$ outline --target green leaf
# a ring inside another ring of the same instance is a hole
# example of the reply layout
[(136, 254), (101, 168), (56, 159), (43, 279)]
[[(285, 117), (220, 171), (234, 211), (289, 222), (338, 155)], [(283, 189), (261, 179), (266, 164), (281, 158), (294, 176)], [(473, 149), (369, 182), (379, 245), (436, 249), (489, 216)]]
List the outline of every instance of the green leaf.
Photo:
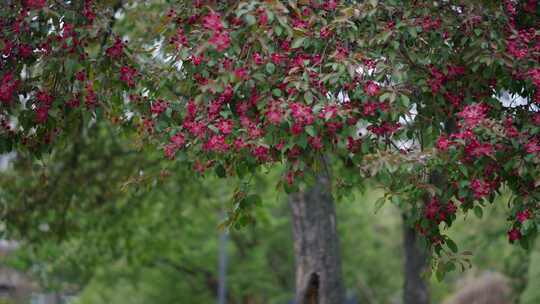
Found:
[(313, 137), (317, 136), (317, 133), (313, 125), (308, 125), (305, 129), (306, 133)]
[(377, 213), (384, 205), (386, 201), (386, 198), (384, 197), (380, 197), (375, 203), (375, 211), (373, 212)]
[(299, 48), (304, 42), (306, 38), (307, 37), (299, 37), (297, 38), (293, 41), (293, 42), (291, 46), (293, 48)]
[(403, 105), (408, 108), (410, 105), (410, 100), (408, 96), (406, 95), (401, 95), (401, 100)]
[(262, 199), (260, 196), (260, 195), (255, 194), (251, 194), (245, 198), (246, 205), (249, 206), (258, 206), (262, 205)]
[(226, 176), (226, 172), (224, 167), (221, 164), (215, 167), (215, 172), (217, 176), (221, 178), (225, 178)]
[(265, 68), (268, 74), (272, 74), (274, 73), (276, 68), (274, 64), (270, 62), (266, 64)]
[(475, 206), (473, 209), (474, 213), (478, 218), (482, 218), (483, 216), (483, 209), (479, 206)]
[(306, 91), (304, 94), (304, 98), (307, 104), (312, 104), (313, 102), (313, 95), (310, 91)]
[(275, 32), (277, 36), (281, 36), (281, 35), (283, 32), (283, 28), (279, 26), (275, 26), (274, 28), (274, 32)]
[(389, 92), (387, 92), (383, 94), (379, 97), (380, 102), (381, 101), (382, 102), (390, 98), (391, 93)]
[(246, 15), (245, 19), (248, 25), (252, 25), (256, 23), (256, 20), (254, 16), (252, 15)]
[(450, 250), (454, 253), (457, 253), (458, 252), (458, 248), (455, 242), (452, 240), (448, 238), (447, 240), (446, 238), (446, 244)]
[(305, 149), (307, 147), (308, 143), (307, 136), (305, 134), (301, 134), (298, 139), (297, 143), (300, 147)]
[(281, 97), (282, 95), (282, 93), (280, 89), (276, 88), (275, 87), (272, 91), (272, 94), (277, 97)]
[(410, 27), (407, 29), (412, 38), (416, 38), (417, 36), (417, 32), (416, 27)]

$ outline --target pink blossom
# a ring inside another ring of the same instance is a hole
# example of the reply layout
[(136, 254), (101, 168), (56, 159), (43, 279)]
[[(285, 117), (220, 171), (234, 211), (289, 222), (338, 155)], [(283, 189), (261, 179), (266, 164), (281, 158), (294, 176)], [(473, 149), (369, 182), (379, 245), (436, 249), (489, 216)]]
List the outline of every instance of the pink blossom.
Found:
[(446, 92), (444, 95), (445, 99), (456, 108), (458, 108), (461, 104), (463, 100), (463, 96), (461, 95), (457, 95), (450, 92)]
[(187, 107), (187, 119), (194, 119), (197, 113), (197, 107), (196, 103), (192, 100), (190, 100), (187, 104), (186, 109)]
[(234, 73), (235, 77), (241, 80), (245, 80), (249, 78), (248, 72), (246, 68), (239, 68), (234, 71)]
[(0, 85), (0, 101), (5, 104), (10, 104), (18, 86), (18, 81), (14, 79), (13, 74), (9, 73), (6, 73), (2, 78)]
[(253, 59), (254, 61), (257, 65), (261, 65), (263, 63), (263, 59), (260, 53), (255, 52), (253, 55)]
[(506, 135), (511, 138), (516, 137), (518, 137), (520, 133), (519, 132), (516, 127), (514, 127), (512, 118), (507, 118), (504, 123), (505, 131)]
[(178, 28), (175, 34), (175, 35), (170, 38), (169, 43), (174, 44), (176, 47), (176, 49), (180, 49), (182, 45), (186, 47), (189, 46), (188, 40), (186, 36), (185, 35), (184, 31), (182, 28)]
[(336, 117), (338, 112), (338, 108), (336, 104), (331, 104), (324, 106), (320, 113), (319, 114), (319, 118), (326, 119), (324, 120), (329, 120)]
[(302, 29), (307, 28), (309, 24), (308, 22), (303, 20), (299, 18), (295, 18), (292, 20), (292, 24), (294, 28), (298, 28)]
[(32, 51), (33, 53), (32, 47), (28, 44), (23, 44), (19, 45), (19, 55), (23, 58), (28, 58), (32, 56)]
[(159, 99), (155, 101), (154, 101), (151, 106), (151, 112), (155, 114), (159, 115), (165, 111), (168, 108), (169, 104), (169, 103), (163, 100)]
[(239, 137), (235, 139), (233, 143), (234, 147), (237, 152), (246, 147), (247, 145), (243, 138)]
[(321, 150), (323, 147), (322, 138), (319, 136), (315, 136), (317, 137), (310, 137), (309, 136), (308, 141), (311, 147), (315, 150)]
[(364, 90), (368, 96), (375, 96), (379, 94), (380, 93), (380, 89), (379, 85), (372, 81), (368, 81), (364, 86)]
[(437, 139), (436, 145), (437, 149), (441, 150), (442, 151), (447, 151), (452, 144), (452, 143), (446, 136), (442, 135)]
[(478, 179), (474, 179), (471, 183), (471, 188), (473, 192), (475, 200), (476, 199), (480, 199), (490, 194), (491, 190), (490, 184), (484, 181)]
[(50, 107), (43, 105), (36, 107), (36, 122), (42, 124), (46, 122), (48, 118), (48, 114), (49, 108)]
[(180, 148), (184, 146), (186, 141), (185, 138), (184, 134), (180, 132), (178, 132), (170, 138), (170, 141), (176, 148)]
[(86, 85), (86, 89), (85, 104), (89, 109), (94, 108), (97, 104), (97, 97), (94, 91), (92, 84), (90, 84), (90, 83)]
[(53, 97), (51, 95), (44, 91), (39, 91), (36, 95), (37, 100), (43, 105), (49, 107), (51, 106), (53, 101)]
[(94, 20), (96, 17), (96, 13), (95, 13), (93, 8), (92, 5), (93, 0), (86, 0), (84, 4), (83, 14), (87, 20), (89, 24), (92, 24)]
[(46, 0), (25, 0), (24, 2), (27, 8), (32, 9), (40, 9), (44, 7), (46, 3)]
[(312, 113), (312, 109), (308, 106), (303, 104), (297, 103), (293, 103), (291, 104), (290, 105), (291, 113), (296, 122), (301, 124), (304, 125), (308, 125), (313, 124), (313, 123), (315, 119)]
[(427, 81), (431, 88), (431, 90), (433, 94), (437, 94), (442, 87), (443, 84), (446, 80), (444, 74), (434, 67), (432, 67), (430, 71), (432, 77)]
[(347, 139), (347, 150), (348, 148), (349, 152), (354, 153), (358, 152), (362, 144), (362, 140), (360, 139), (355, 139), (352, 137), (350, 135)]
[(517, 222), (523, 223), (528, 219), (529, 219), (531, 215), (529, 209), (525, 209), (525, 210), (521, 212), (517, 212), (516, 217), (516, 219), (519, 221)]
[(288, 185), (291, 186), (294, 184), (295, 176), (295, 172), (293, 171), (288, 171), (286, 174), (286, 180)]
[(214, 135), (204, 144), (203, 149), (207, 151), (214, 152), (225, 152), (229, 149), (229, 145), (226, 143), (225, 138), (223, 135)]
[(206, 29), (219, 32), (219, 31), (223, 30), (223, 24), (221, 20), (221, 16), (219, 14), (215, 13), (210, 13), (210, 14), (204, 17), (203, 20), (203, 25)]
[(448, 66), (448, 78), (453, 79), (460, 76), (464, 75), (466, 70), (465, 71), (465, 67), (456, 65), (450, 65), (452, 66)]
[(217, 51), (221, 52), (228, 48), (230, 44), (230, 39), (229, 34), (226, 30), (221, 32), (214, 32), (213, 36), (210, 38), (209, 43), (216, 48)]
[(279, 125), (282, 121), (282, 115), (283, 117), (282, 111), (278, 108), (273, 108), (266, 112), (266, 118), (268, 121), (269, 122), (274, 125)]
[(510, 242), (513, 242), (518, 240), (522, 238), (522, 236), (520, 230), (516, 228), (512, 228), (512, 229), (508, 231), (508, 238)]
[(532, 154), (539, 153), (540, 151), (540, 146), (537, 139), (532, 139), (525, 144), (525, 149), (527, 153)]
[(110, 57), (114, 59), (116, 59), (122, 56), (123, 54), (123, 49), (125, 45), (119, 37), (116, 37), (113, 46), (110, 47), (106, 49), (106, 54)]
[(173, 143), (170, 143), (164, 146), (164, 152), (165, 156), (169, 159), (173, 159), (175, 155), (178, 150), (177, 146)]
[(201, 122), (192, 122), (187, 124), (189, 125), (185, 126), (187, 127), (189, 132), (194, 136), (201, 138), (205, 136), (207, 128), (205, 124)]
[(331, 10), (335, 10), (337, 6), (337, 1), (335, 0), (326, 0), (328, 1), (324, 1), (323, 5), (323, 9), (331, 11)]
[(429, 203), (426, 204), (424, 208), (424, 215), (427, 219), (432, 220), (434, 220), (439, 213), (440, 207), (439, 201), (435, 198), (432, 198)]
[(369, 102), (364, 103), (363, 106), (363, 114), (366, 116), (371, 116), (375, 115), (377, 108), (378, 108), (377, 103), (367, 101)]
[(259, 11), (258, 9), (258, 24), (261, 26), (266, 26), (268, 23), (268, 16), (265, 10), (264, 9), (260, 9)]
[(129, 88), (130, 87), (134, 87), (135, 86), (135, 82), (134, 77), (138, 75), (138, 73), (136, 69), (129, 66), (122, 66), (120, 69), (120, 80), (127, 84)]
[(493, 146), (489, 143), (482, 143), (484, 144), (479, 143), (476, 139), (474, 139), (466, 145), (465, 149), (465, 153), (470, 156), (477, 157), (486, 156), (490, 156), (493, 152)]
[(300, 123), (296, 122), (292, 125), (291, 129), (291, 133), (294, 135), (298, 135), (302, 133), (304, 129), (304, 125)]
[(343, 123), (339, 121), (328, 121), (324, 123), (327, 129), (327, 131), (330, 135), (334, 135), (342, 129), (343, 125)]
[(200, 65), (204, 59), (204, 52), (203, 54), (202, 52), (200, 56), (192, 55), (191, 58), (192, 63), (196, 66)]
[(80, 104), (79, 96), (76, 96), (70, 99), (70, 100), (66, 102), (66, 105), (70, 108), (74, 108), (79, 106)]
[(78, 71), (75, 75), (76, 80), (80, 81), (81, 82), (85, 81), (86, 77), (86, 72), (85, 74), (84, 70), (82, 71)]
[(233, 127), (233, 121), (229, 119), (219, 121), (217, 127), (220, 131), (222, 134), (227, 135), (231, 133), (232, 133)]
[(538, 88), (540, 88), (540, 68), (535, 68), (528, 71), (527, 76), (529, 76), (531, 79), (534, 85)]
[(248, 129), (248, 134), (250, 139), (254, 140), (258, 138), (260, 138), (264, 136), (264, 130), (254, 125), (254, 126)]
[(323, 27), (322, 29), (321, 27), (320, 34), (319, 32), (321, 38), (328, 38), (331, 34), (331, 32), (328, 27)]
[(446, 207), (446, 210), (448, 214), (455, 214), (457, 210), (457, 206), (451, 201), (449, 201)]
[(378, 136), (389, 135), (391, 135), (397, 131), (401, 126), (401, 124), (397, 123), (385, 122), (380, 125), (371, 125), (367, 127), (368, 130)]
[(252, 152), (255, 157), (261, 162), (268, 161), (269, 157), (269, 148), (264, 146), (258, 146), (254, 148)]
[(458, 116), (463, 119), (467, 127), (474, 127), (484, 120), (486, 116), (488, 108), (484, 104), (480, 103), (474, 103), (476, 104), (467, 105), (462, 111), (458, 113)]

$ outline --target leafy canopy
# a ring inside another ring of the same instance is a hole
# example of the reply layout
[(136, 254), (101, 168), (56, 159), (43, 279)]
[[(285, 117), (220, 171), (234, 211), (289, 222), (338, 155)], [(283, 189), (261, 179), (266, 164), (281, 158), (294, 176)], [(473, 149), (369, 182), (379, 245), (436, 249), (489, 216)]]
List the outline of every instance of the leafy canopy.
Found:
[[(78, 137), (81, 129), (92, 127), (96, 121), (109, 120), (117, 126), (139, 131), (133, 140), (138, 146), (158, 146), (170, 160), (187, 163), (200, 175), (212, 168), (220, 176), (238, 176), (248, 183), (256, 169), (282, 162), (287, 167), (280, 186), (291, 192), (318, 167), (324, 154), (356, 171), (355, 179), (338, 178), (338, 186), (348, 186), (359, 177), (376, 177), (388, 190), (385, 198), (406, 208), (410, 221), (437, 251), (457, 252), (456, 246), (440, 229), (453, 223), (459, 209), (481, 215), (484, 206), (495, 198), (503, 185), (514, 194), (510, 200), (508, 240), (526, 245), (538, 229), (540, 126), (539, 8), (536, 1), (397, 1), (279, 0), (255, 1), (62, 1), (28, 0), (11, 2), (1, 13), (0, 97), (1, 145), (4, 151), (14, 150), (36, 156), (63, 148)], [(230, 223), (236, 222), (245, 209), (261, 200), (243, 189), (237, 192)], [(114, 32), (114, 22), (134, 22), (139, 18), (150, 18), (152, 25), (125, 36)], [(144, 8), (150, 6), (162, 6), (161, 14)]]

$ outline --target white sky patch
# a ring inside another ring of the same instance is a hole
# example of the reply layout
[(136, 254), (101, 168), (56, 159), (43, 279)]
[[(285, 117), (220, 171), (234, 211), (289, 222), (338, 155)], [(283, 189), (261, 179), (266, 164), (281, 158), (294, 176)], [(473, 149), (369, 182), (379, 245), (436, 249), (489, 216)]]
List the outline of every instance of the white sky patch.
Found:
[(399, 119), (399, 123), (403, 125), (407, 125), (413, 123), (418, 113), (416, 103), (411, 104), (411, 108), (408, 115), (400, 117)]
[(114, 14), (114, 18), (118, 20), (120, 20), (124, 19), (125, 15), (124, 11), (123, 10), (119, 10)]
[(516, 94), (510, 94), (509, 92), (505, 91), (504, 90), (499, 97), (496, 97), (502, 104), (505, 107), (509, 108), (513, 108), (526, 105), (530, 103), (527, 99), (520, 96)]
[(364, 69), (364, 67), (360, 66), (358, 66), (355, 71), (359, 74), (363, 76), (365, 75), (370, 76), (372, 76), (375, 71), (375, 69), (374, 68)]
[(415, 145), (415, 141), (411, 139), (401, 139), (394, 142), (394, 143), (399, 149), (408, 150), (414, 147), (418, 149), (418, 145)]
[(47, 34), (49, 35), (53, 34), (56, 30), (56, 27), (54, 26), (53, 19), (51, 18), (47, 21), (47, 25), (49, 25), (49, 30)]
[(182, 69), (183, 65), (183, 61), (181, 60), (177, 60), (173, 65), (176, 69), (176, 70), (180, 72)]
[(153, 44), (148, 47), (151, 49), (152, 49), (152, 54), (153, 58), (158, 60), (162, 62), (165, 62), (165, 59), (162, 49), (164, 38), (162, 37), (158, 39), (160, 40), (156, 40)]
[(143, 88), (141, 91), (141, 96), (144, 97), (148, 97), (149, 95), (149, 89), (147, 88)]
[[(16, 153), (14, 152), (8, 152), (10, 153), (2, 154), (0, 156), (0, 171), (4, 171), (8, 169), (11, 162), (16, 156)], [(1, 244), (0, 244), (1, 247), (3, 245)], [(2, 241), (1, 239), (0, 242)]]
[[(342, 91), (339, 92), (337, 98), (339, 103), (345, 103), (350, 102), (350, 99), (348, 93), (342, 90)], [(329, 92), (328, 94), (330, 94)]]
[(357, 133), (358, 137), (363, 137), (367, 135), (370, 132), (366, 129), (372, 124), (366, 121), (361, 120), (359, 121), (358, 121), (356, 125), (357, 129)]

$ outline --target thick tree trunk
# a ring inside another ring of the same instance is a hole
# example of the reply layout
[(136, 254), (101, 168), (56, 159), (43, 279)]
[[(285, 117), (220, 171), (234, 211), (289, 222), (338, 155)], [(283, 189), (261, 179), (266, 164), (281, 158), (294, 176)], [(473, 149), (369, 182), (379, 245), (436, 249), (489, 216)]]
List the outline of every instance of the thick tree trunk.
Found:
[(345, 290), (343, 285), (338, 235), (336, 228), (336, 219), (335, 208), (331, 193), (329, 175), (322, 172), (318, 177), (315, 185), (304, 192), (291, 194), (288, 199), (291, 211), (296, 265), (296, 287), (295, 304), (340, 304), (344, 303)]
[(404, 216), (403, 227), (403, 245), (405, 253), (404, 269), (405, 273), (404, 292), (404, 304), (429, 304), (429, 293), (427, 284), (422, 276), (423, 271), (426, 269), (428, 256), (426, 248), (419, 245), (417, 232), (415, 230), (405, 223), (405, 218)]

